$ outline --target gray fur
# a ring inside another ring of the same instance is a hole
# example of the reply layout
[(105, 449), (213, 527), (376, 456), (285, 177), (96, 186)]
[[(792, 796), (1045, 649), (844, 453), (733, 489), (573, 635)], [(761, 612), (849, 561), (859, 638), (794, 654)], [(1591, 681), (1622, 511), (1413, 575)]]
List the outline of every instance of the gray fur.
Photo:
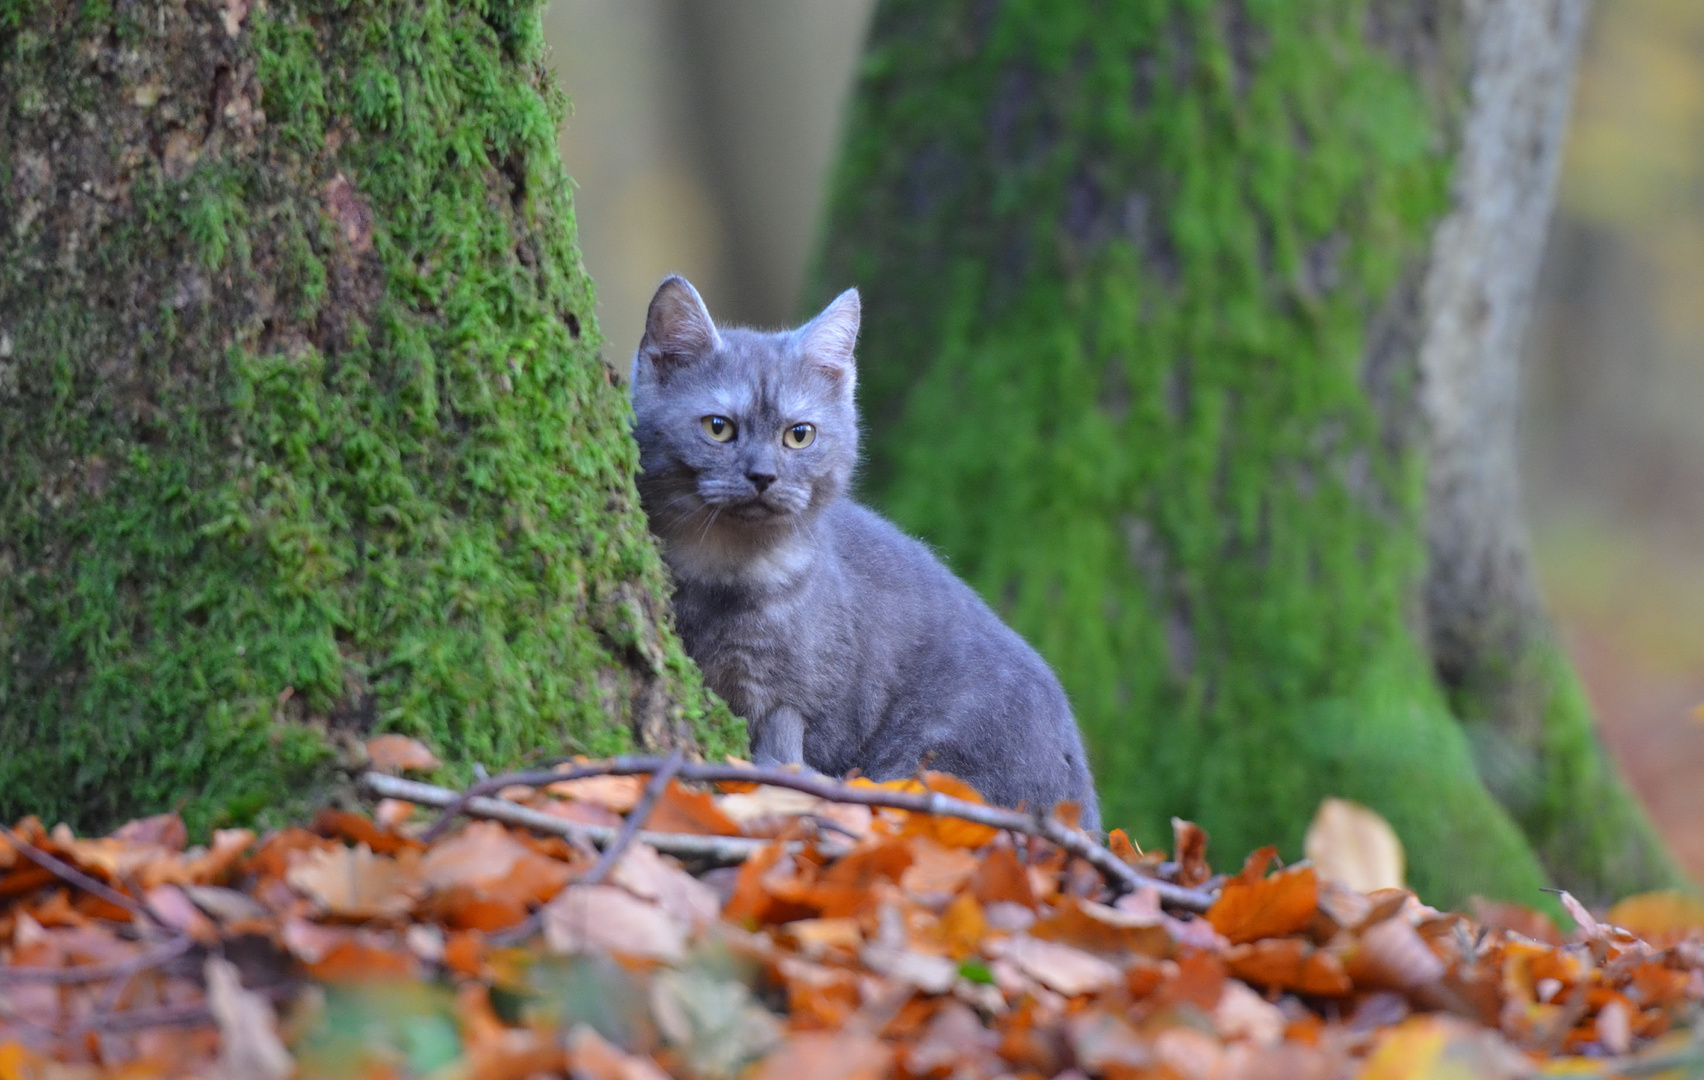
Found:
[[(693, 287), (673, 276), (657, 290), (634, 366), (632, 390), (641, 460), (640, 493), (676, 582), (675, 607), (684, 643), (715, 691), (749, 722), (754, 758), (760, 763), (802, 763), (833, 776), (856, 770), (878, 781), (913, 775), (921, 764), (961, 776), (995, 803), (1047, 808), (1064, 799), (1079, 803), (1085, 827), (1099, 828), (1098, 806), (1080, 737), (1063, 690), (1043, 659), (921, 544), (846, 496), (859, 452), (853, 352), (859, 321), (859, 294), (849, 289), (803, 328), (773, 333), (715, 326)], [(787, 430), (801, 421), (815, 424), (815, 440), (801, 450), (782, 444)], [(736, 426), (733, 440), (717, 443), (702, 426), (708, 416), (724, 416)]]

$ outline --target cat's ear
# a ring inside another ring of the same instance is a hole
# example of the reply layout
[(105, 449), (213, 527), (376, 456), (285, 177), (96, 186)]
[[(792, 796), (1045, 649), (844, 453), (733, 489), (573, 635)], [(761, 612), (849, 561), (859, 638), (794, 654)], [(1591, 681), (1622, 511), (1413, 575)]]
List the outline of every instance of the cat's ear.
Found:
[(711, 351), (720, 343), (717, 330), (699, 294), (687, 280), (677, 275), (671, 275), (662, 282), (650, 302), (645, 332), (638, 348), (638, 359), (642, 362), (648, 358), (660, 375), (693, 362)]
[(801, 350), (811, 362), (844, 386), (848, 391), (852, 388), (856, 375), (854, 353), (861, 317), (861, 302), (857, 288), (849, 288), (829, 303), (821, 313), (800, 329)]

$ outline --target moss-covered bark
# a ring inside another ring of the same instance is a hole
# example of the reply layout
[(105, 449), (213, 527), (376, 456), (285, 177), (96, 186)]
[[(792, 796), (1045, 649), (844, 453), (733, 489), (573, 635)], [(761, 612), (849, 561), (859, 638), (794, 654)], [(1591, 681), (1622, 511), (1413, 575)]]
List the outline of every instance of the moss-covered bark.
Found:
[(32, 812), (90, 825), (183, 803), (195, 825), (286, 813), (326, 796), (345, 735), (387, 729), (422, 736), (458, 771), (566, 747), (593, 753), (695, 740), (708, 752), (737, 745), (739, 726), (708, 700), (667, 625), (664, 578), (630, 482), (636, 461), (618, 372), (598, 355), (589, 283), (578, 260), (570, 198), (553, 143), (563, 105), (542, 64), (536, 2), (245, 0), (122, 3), (0, 0), (0, 652), (0, 817)]
[(1487, 791), (1422, 640), (1424, 457), (1415, 387), (1431, 229), (1450, 207), (1451, 132), (1465, 104), (1466, 30), (1458, 5), (1342, 0), (1193, 0), (1140, 4), (886, 0), (879, 7), (834, 194), (819, 292), (858, 284), (868, 313), (860, 351), (871, 495), (907, 527), (929, 538), (1057, 667), (1091, 743), (1108, 821), (1163, 844), (1171, 814), (1195, 818), (1232, 854), (1275, 839), (1298, 858), (1304, 826), (1325, 794), (1359, 799), (1385, 813), (1408, 844), (1412, 881), (1428, 898), (1453, 904), (1472, 891), (1533, 901), (1546, 876), (1519, 826)]

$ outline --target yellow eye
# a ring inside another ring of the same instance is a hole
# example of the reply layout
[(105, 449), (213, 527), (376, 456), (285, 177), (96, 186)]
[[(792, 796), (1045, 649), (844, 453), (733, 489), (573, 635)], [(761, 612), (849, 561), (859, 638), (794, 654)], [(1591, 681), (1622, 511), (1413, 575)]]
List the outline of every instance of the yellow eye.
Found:
[(784, 445), (791, 448), (800, 449), (807, 447), (814, 441), (816, 430), (814, 424), (804, 423), (798, 423), (787, 429), (783, 434), (783, 441)]
[(714, 441), (721, 443), (725, 443), (735, 438), (736, 430), (732, 421), (725, 417), (718, 415), (711, 415), (701, 418), (701, 426), (705, 433)]

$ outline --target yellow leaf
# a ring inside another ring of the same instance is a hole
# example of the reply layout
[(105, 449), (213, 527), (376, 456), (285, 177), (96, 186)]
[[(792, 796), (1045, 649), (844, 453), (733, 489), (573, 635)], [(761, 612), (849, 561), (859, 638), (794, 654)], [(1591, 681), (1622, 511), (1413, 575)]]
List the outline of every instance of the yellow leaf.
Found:
[(1335, 881), (1365, 893), (1387, 888), (1404, 888), (1405, 851), (1393, 828), (1377, 813), (1366, 807), (1348, 800), (1327, 797), (1321, 804), (1306, 833), (1303, 850), (1322, 878)]
[(1623, 899), (1611, 908), (1604, 921), (1627, 930), (1654, 945), (1665, 946), (1685, 937), (1689, 931), (1704, 930), (1704, 901), (1673, 890), (1641, 894)]

